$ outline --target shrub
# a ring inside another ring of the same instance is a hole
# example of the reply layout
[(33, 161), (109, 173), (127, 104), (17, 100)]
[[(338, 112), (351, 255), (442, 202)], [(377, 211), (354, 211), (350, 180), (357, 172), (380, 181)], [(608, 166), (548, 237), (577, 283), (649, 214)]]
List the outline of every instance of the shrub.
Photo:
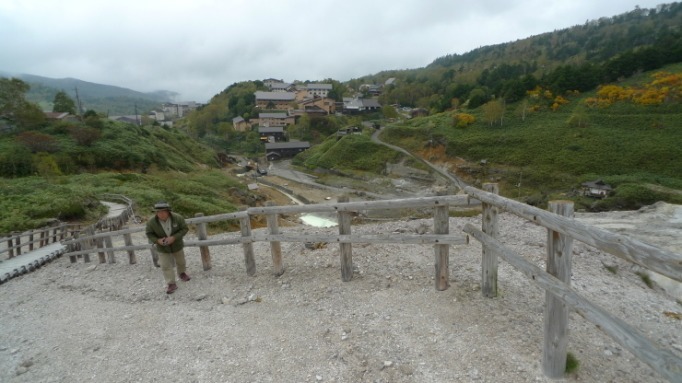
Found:
[(565, 373), (569, 374), (577, 371), (580, 363), (573, 353), (569, 352), (567, 353), (566, 362)]

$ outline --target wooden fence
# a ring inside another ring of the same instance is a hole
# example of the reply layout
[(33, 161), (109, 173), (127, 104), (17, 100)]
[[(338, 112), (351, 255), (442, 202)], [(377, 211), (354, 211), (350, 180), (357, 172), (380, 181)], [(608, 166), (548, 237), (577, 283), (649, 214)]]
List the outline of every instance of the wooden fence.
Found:
[(7, 253), (6, 259), (13, 258), (27, 252), (46, 246), (51, 243), (64, 242), (72, 238), (83, 234), (92, 235), (98, 230), (118, 230), (124, 226), (134, 214), (134, 205), (133, 201), (123, 195), (115, 194), (103, 194), (100, 199), (107, 201), (115, 201), (122, 202), (126, 207), (118, 215), (110, 217), (107, 215), (94, 224), (89, 226), (84, 227), (79, 224), (70, 224), (62, 222), (56, 220), (51, 224), (39, 229), (30, 230), (23, 232), (15, 232), (3, 238), (2, 242), (7, 245), (0, 249), (0, 259), (5, 258), (4, 253)]
[[(463, 230), (483, 244), (482, 259), (481, 290), (485, 297), (497, 296), (497, 262), (499, 257), (505, 260), (546, 291), (544, 317), (543, 371), (548, 377), (559, 378), (564, 375), (568, 338), (568, 310), (572, 309), (596, 326), (638, 358), (671, 382), (682, 382), (682, 358), (645, 337), (640, 331), (582, 297), (570, 287), (572, 242), (577, 240), (678, 281), (682, 281), (682, 256), (611, 232), (579, 223), (573, 220), (573, 202), (551, 201), (547, 211), (498, 196), (496, 184), (485, 184), (484, 191), (471, 187), (464, 188), (468, 195), (430, 197), (381, 201), (351, 202), (344, 198), (333, 204), (252, 207), (240, 212), (205, 217), (200, 214), (186, 222), (197, 225), (198, 241), (186, 241), (186, 246), (200, 246), (204, 270), (211, 269), (210, 246), (234, 244), (242, 244), (247, 274), (254, 275), (256, 268), (252, 244), (261, 241), (270, 242), (273, 265), (276, 275), (283, 272), (280, 242), (318, 242), (339, 243), (341, 275), (343, 281), (352, 280), (352, 243), (393, 243), (434, 245), (435, 288), (442, 291), (448, 288), (449, 245), (468, 243), (468, 236), (459, 233), (451, 234), (449, 228), (449, 211), (451, 206), (471, 206), (474, 200), (482, 203), (482, 228), (467, 223)], [(435, 234), (427, 235), (387, 234), (377, 235), (355, 235), (351, 233), (352, 215), (360, 211), (376, 209), (403, 209), (408, 208), (432, 208)], [(504, 246), (499, 240), (498, 214), (500, 209), (515, 214), (547, 229), (548, 233), (546, 272)], [(130, 264), (137, 262), (134, 250), (153, 250), (150, 244), (133, 245), (130, 234), (145, 230), (139, 227), (97, 234), (65, 242), (72, 262), (76, 262), (75, 256), (98, 252), (101, 262), (115, 262), (114, 251), (128, 251)], [(298, 235), (281, 233), (277, 223), (279, 214), (296, 214), (301, 213), (336, 213), (340, 234), (308, 234)], [(241, 232), (224, 239), (208, 239), (206, 223), (238, 219)], [(252, 233), (250, 220), (253, 215), (266, 215), (268, 229), (266, 234)], [(125, 246), (113, 248), (111, 236), (124, 235)]]
[(74, 225), (55, 221), (54, 224), (38, 229), (31, 230), (24, 232), (14, 232), (1, 240), (7, 245), (0, 249), (0, 258), (10, 259), (19, 256), (23, 253), (33, 251), (34, 249), (44, 247), (51, 243), (59, 242), (69, 238), (74, 234), (81, 231), (80, 225)]
[[(577, 222), (573, 219), (573, 203), (569, 201), (553, 201), (548, 204), (550, 212), (498, 196), (496, 184), (485, 184), (486, 192), (469, 186), (464, 189), (470, 196), (483, 202), (482, 229), (468, 223), (462, 230), (481, 242), (483, 246), (481, 292), (488, 297), (497, 296), (497, 256), (501, 257), (546, 291), (544, 317), (543, 371), (547, 377), (560, 378), (564, 375), (568, 340), (568, 310), (571, 309), (595, 325), (614, 340), (671, 382), (682, 382), (682, 359), (644, 336), (640, 331), (587, 300), (570, 287), (572, 247), (573, 240), (577, 240), (678, 281), (682, 282), (682, 255), (652, 246), (631, 238)], [(548, 229), (546, 272), (499, 243), (498, 217), (499, 208), (533, 222)]]

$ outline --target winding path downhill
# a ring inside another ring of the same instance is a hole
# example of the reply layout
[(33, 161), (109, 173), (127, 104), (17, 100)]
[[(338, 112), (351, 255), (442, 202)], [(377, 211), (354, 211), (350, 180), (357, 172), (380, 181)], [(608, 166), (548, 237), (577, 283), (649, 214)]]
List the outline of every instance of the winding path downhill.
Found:
[[(0, 283), (3, 283), (12, 278), (35, 270), (45, 264), (62, 255), (66, 247), (59, 242), (55, 242), (5, 260), (0, 261)], [(109, 208), (107, 215), (102, 218), (103, 219), (118, 217), (121, 213), (127, 209), (127, 205), (104, 201), (100, 202)]]
[(428, 166), (451, 182), (458, 187), (463, 190), (467, 186), (471, 186), (459, 178), (447, 171), (439, 167), (420, 157), (415, 155), (400, 147), (384, 142), (379, 139), (379, 136), (381, 132), (381, 129), (377, 129), (371, 136), (373, 142), (383, 145), (412, 157)]

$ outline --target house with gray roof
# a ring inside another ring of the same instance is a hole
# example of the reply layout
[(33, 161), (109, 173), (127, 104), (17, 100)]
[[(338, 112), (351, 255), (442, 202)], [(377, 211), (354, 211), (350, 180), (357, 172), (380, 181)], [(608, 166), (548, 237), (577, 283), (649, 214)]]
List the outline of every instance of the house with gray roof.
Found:
[(377, 99), (371, 98), (367, 99), (359, 98), (350, 98), (343, 97), (343, 112), (349, 114), (355, 114), (371, 112), (379, 110), (381, 107)]
[(265, 146), (266, 158), (270, 161), (278, 160), (282, 158), (288, 157), (292, 157), (310, 148), (310, 143), (306, 141), (291, 141), (289, 142), (284, 142), (266, 143)]
[(283, 112), (265, 112), (259, 113), (258, 120), (259, 126), (266, 127), (284, 127), (295, 124), (295, 117)]
[(307, 96), (311, 98), (318, 97), (323, 98), (327, 98), (328, 94), (332, 89), (332, 84), (315, 83), (311, 83), (306, 85), (307, 92)]
[(259, 135), (262, 142), (279, 142), (285, 139), (284, 127), (259, 127), (258, 130)]
[(290, 108), (290, 104), (295, 101), (296, 93), (288, 92), (275, 92), (255, 91), (256, 106), (261, 108), (274, 109), (281, 109), (286, 110)]

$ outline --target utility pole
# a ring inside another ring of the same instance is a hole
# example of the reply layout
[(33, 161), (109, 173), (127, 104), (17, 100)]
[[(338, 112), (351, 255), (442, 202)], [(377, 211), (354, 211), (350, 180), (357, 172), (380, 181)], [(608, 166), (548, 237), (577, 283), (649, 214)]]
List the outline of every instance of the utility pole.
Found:
[(138, 126), (141, 126), (141, 122), (139, 117), (137, 109), (137, 105), (135, 104), (134, 103), (135, 117), (136, 121)]
[(74, 87), (75, 91), (76, 98), (77, 100), (79, 116), (81, 116), (81, 118), (83, 114), (82, 105), (79, 96), (77, 87)]

